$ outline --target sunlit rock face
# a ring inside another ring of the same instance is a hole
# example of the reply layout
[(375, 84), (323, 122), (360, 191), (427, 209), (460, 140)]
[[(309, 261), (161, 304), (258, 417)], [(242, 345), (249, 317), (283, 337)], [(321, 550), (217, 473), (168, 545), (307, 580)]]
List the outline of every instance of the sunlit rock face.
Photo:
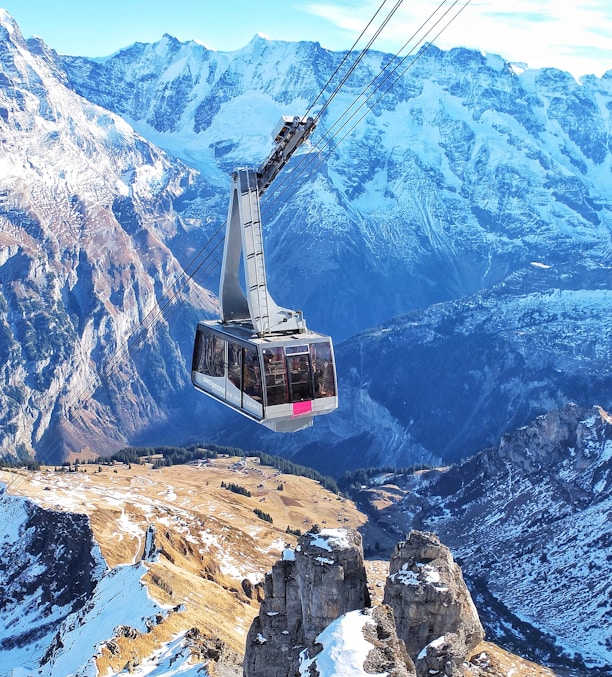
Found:
[(258, 617), (254, 620), (247, 637), (244, 667), (244, 675), (250, 677), (280, 677), (294, 674), (304, 650), (313, 649), (318, 635), (331, 623), (347, 612), (368, 607), (370, 602), (360, 533), (351, 529), (324, 529), (317, 533), (310, 532), (301, 537), (295, 551), (288, 551), (266, 576), (264, 587), (265, 596)]
[[(120, 117), (81, 98), (69, 86), (55, 55), (37, 41), (24, 42), (15, 23), (2, 15), (2, 80), (0, 84), (0, 126), (3, 132), (0, 219), (0, 455), (27, 457), (36, 448), (42, 461), (61, 460), (65, 452), (89, 446), (105, 454), (125, 444), (126, 440), (156, 422), (166, 421), (171, 429), (175, 398), (189, 386), (185, 362), (196, 316), (215, 307), (209, 293), (193, 283), (164, 297), (181, 274), (181, 258), (199, 242), (185, 215), (174, 206), (176, 199), (200, 185), (194, 171), (144, 140)], [(180, 300), (181, 313), (174, 321), (167, 321)]]
[(288, 677), (295, 674), (390, 674), (396, 677), (424, 677), (433, 673), (455, 677), (467, 675), (464, 664), (485, 635), (459, 568), (448, 549), (432, 534), (412, 531), (406, 540), (397, 544), (390, 563), (383, 603), (371, 609), (359, 534), (351, 529), (326, 529), (318, 533), (309, 532), (301, 538), (295, 551), (288, 551), (266, 577), (264, 601), (247, 637), (244, 665), (244, 677)]
[(463, 664), (470, 653), (484, 638), (484, 632), (475, 607), (464, 581), (460, 567), (456, 564), (449, 549), (432, 534), (412, 531), (405, 540), (397, 544), (393, 553), (385, 586), (384, 601), (393, 609), (399, 638), (404, 641), (408, 653), (415, 663), (417, 675), (424, 677), (435, 672), (447, 675), (463, 675)]

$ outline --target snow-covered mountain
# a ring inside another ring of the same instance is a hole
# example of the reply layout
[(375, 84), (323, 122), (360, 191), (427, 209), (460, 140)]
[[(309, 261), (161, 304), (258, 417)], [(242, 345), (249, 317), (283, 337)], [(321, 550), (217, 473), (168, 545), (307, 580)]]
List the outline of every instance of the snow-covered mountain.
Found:
[(537, 418), (527, 425), (502, 437), (498, 444), (451, 468), (415, 474), (403, 486), (403, 492), (391, 486), (386, 507), (378, 513), (378, 519), (398, 529), (421, 528), (433, 531), (451, 548), (469, 584), (488, 638), (508, 648), (521, 647), (521, 652), (566, 674), (601, 676), (612, 674), (612, 653), (610, 575), (612, 532), (612, 416), (600, 407), (586, 408), (571, 405)]
[[(405, 64), (360, 108), (376, 86), (368, 86), (393, 58), (384, 53), (370, 52), (327, 108), (311, 141), (320, 154), (307, 171), (295, 170), (304, 186), (296, 196), (280, 178), (283, 195), (263, 203), (267, 222), (270, 278), (288, 303), (307, 310), (310, 323), (342, 339), (403, 312), (485, 289), (533, 261), (551, 264), (588, 258), (608, 262), (612, 256), (610, 233), (610, 175), (612, 164), (608, 135), (612, 89), (612, 71), (602, 78), (587, 78), (579, 84), (567, 73), (550, 69), (523, 72), (497, 57), (463, 49), (444, 52), (432, 47), (421, 53), (388, 93), (380, 95), (410, 63)], [(75, 57), (63, 59), (70, 84), (83, 96), (125, 117), (144, 136), (213, 177), (246, 163), (259, 164), (269, 148), (267, 136), (281, 114), (302, 114), (315, 99), (345, 55), (322, 49), (318, 44), (274, 42), (258, 37), (237, 53), (221, 53), (166, 37), (152, 45), (137, 44), (100, 61)]]
[[(393, 462), (400, 465), (461, 457), (495, 441), (506, 431), (570, 400), (610, 405), (610, 329), (607, 309), (612, 308), (611, 157), (607, 135), (612, 87), (612, 75), (578, 82), (561, 70), (522, 71), (498, 58), (460, 49), (444, 52), (431, 48), (421, 54), (390, 92), (372, 106), (372, 111), (331, 155), (324, 143), (338, 128), (337, 122), (390, 57), (373, 52), (330, 105), (313, 137), (314, 147), (323, 149), (320, 165), (295, 198), (289, 195), (281, 210), (273, 197), (267, 210), (270, 283), (286, 295), (284, 301), (305, 309), (310, 324), (340, 339), (404, 311), (423, 309), (414, 317), (396, 320), (340, 347), (338, 354), (342, 396), (340, 412), (287, 441), (251, 427), (228, 426), (237, 442), (292, 453), (334, 474), (346, 467)], [(261, 135), (282, 112), (301, 110), (316, 96), (343, 56), (309, 43), (276, 43), (257, 37), (241, 51), (226, 55), (166, 37), (154, 45), (136, 45), (99, 62), (72, 57), (64, 61), (69, 79), (81, 94), (125, 116), (141, 133), (186, 160), (209, 169), (211, 148), (224, 172), (240, 162), (258, 162), (265, 150)], [(115, 96), (114, 85), (122, 81), (122, 96)]]
[[(497, 57), (463, 49), (443, 51), (430, 47), (397, 70), (405, 73), (385, 96), (374, 90), (382, 67), (394, 61), (390, 55), (371, 51), (324, 112), (309, 148), (296, 157), (263, 199), (270, 290), (283, 306), (303, 309), (310, 327), (333, 335), (338, 342), (400, 314), (418, 310), (425, 323), (456, 313), (467, 350), (481, 351), (486, 337), (509, 335), (519, 314), (521, 332), (532, 335), (543, 324), (538, 313), (520, 310), (553, 299), (563, 282), (552, 281), (546, 293), (526, 271), (534, 261), (542, 270), (567, 272), (581, 295), (607, 303), (612, 257), (609, 125), (612, 96), (612, 72), (578, 82), (560, 70), (522, 70)], [(5, 244), (0, 262), (4, 449), (10, 453), (40, 445), (45, 431), (72, 398), (77, 398), (168, 288), (226, 215), (228, 173), (236, 166), (259, 163), (271, 149), (269, 134), (281, 114), (304, 114), (345, 57), (312, 43), (272, 42), (256, 36), (244, 49), (224, 54), (165, 36), (156, 44), (136, 44), (104, 59), (61, 57), (37, 40), (23, 41), (13, 20), (3, 13), (0, 127), (3, 134), (2, 178), (6, 191), (0, 234)], [(427, 407), (427, 389), (407, 400), (402, 395), (413, 388), (374, 367), (384, 329), (371, 331), (363, 371), (355, 374), (351, 344), (337, 352), (343, 399), (354, 411), (331, 415), (320, 432), (282, 440), (286, 451), (317, 459), (328, 452), (330, 429), (335, 450), (355, 447), (354, 415), (369, 441), (356, 445), (357, 465), (389, 457), (407, 464), (470, 453), (508, 428), (525, 422), (537, 408), (582, 399), (580, 359), (567, 359), (567, 388), (479, 423), (476, 443), (458, 429), (459, 443), (441, 437)], [(188, 393), (189, 338), (196, 315), (186, 301), (167, 323), (111, 375), (116, 384), (96, 394), (78, 420), (102, 433), (103, 443), (78, 435), (74, 446), (151, 440), (158, 430), (202, 437), (225, 434), (218, 405)], [(480, 363), (454, 361), (458, 346), (450, 340), (433, 353), (456, 384), (475, 382), (470, 398), (484, 381), (473, 373), (507, 375), (494, 350)], [(601, 363), (610, 352), (604, 323), (580, 314), (580, 295), (571, 295), (575, 325)], [(279, 446), (270, 436), (259, 438), (257, 426), (232, 414), (231, 426), (244, 439)], [(487, 387), (516, 403), (526, 394), (515, 374), (509, 385), (489, 378)], [(458, 316), (476, 304), (486, 314), (487, 336), (471, 336), (479, 327)], [(408, 321), (403, 333), (410, 347), (428, 332)], [(496, 297), (509, 283), (517, 300), (505, 299), (506, 314), (497, 312)], [(433, 372), (429, 384), (438, 397), (446, 385)], [(205, 291), (203, 300), (191, 299), (205, 313), (215, 302)], [(419, 363), (419, 375), (406, 370), (405, 378), (426, 381), (426, 364)], [(378, 392), (366, 383), (368, 367), (377, 370)], [(464, 398), (453, 401), (455, 419), (464, 419)], [(563, 321), (557, 322), (553, 340), (562, 342)], [(401, 348), (396, 360), (405, 368), (409, 352)], [(602, 271), (596, 287), (591, 289), (591, 270)]]
[[(120, 117), (87, 101), (71, 90), (53, 54), (39, 41), (25, 42), (13, 20), (3, 12), (0, 18), (1, 59), (0, 106), (1, 149), (0, 252), (0, 454), (27, 456), (35, 447), (47, 461), (58, 459), (64, 452), (59, 437), (75, 450), (89, 445), (102, 450), (124, 445), (127, 438), (156, 421), (167, 421), (174, 396), (190, 386), (182, 355), (189, 350), (195, 318), (214, 307), (214, 300), (193, 282), (180, 293), (181, 313), (170, 323), (166, 322), (178, 303), (167, 304), (179, 290), (172, 287), (182, 274), (181, 261), (197, 246), (201, 235), (192, 233), (187, 206), (178, 213), (173, 202), (202, 184), (193, 170), (143, 139)], [(128, 345), (130, 335), (145, 319), (152, 328)], [(74, 420), (59, 419), (76, 408), (80, 411)], [(163, 313), (157, 303), (169, 289)], [(98, 375), (108, 373), (99, 390)]]

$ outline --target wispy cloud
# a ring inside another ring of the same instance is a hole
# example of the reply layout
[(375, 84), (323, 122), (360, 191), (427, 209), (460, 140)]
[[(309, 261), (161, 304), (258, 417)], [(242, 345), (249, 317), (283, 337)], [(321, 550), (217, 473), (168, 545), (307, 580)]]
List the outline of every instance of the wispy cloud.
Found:
[[(612, 69), (612, 3), (608, 0), (583, 0), (579, 3), (566, 3), (559, 0), (515, 0), (509, 5), (500, 6), (499, 0), (472, 0), (469, 4), (435, 41), (438, 46), (446, 49), (457, 46), (465, 46), (499, 54), (508, 60), (523, 62), (533, 68), (554, 67), (566, 70), (577, 76), (592, 73), (600, 76), (606, 71)], [(310, 2), (303, 6), (304, 10), (328, 22), (347, 34), (347, 49), (380, 5), (380, 0), (332, 0), (325, 3)], [(378, 49), (395, 52), (413, 31), (442, 3), (441, 13), (453, 4), (452, 0), (412, 0), (404, 2), (375, 44)], [(395, 3), (386, 2), (375, 23), (379, 25)], [(450, 13), (449, 17), (465, 4), (465, 0), (459, 0)]]

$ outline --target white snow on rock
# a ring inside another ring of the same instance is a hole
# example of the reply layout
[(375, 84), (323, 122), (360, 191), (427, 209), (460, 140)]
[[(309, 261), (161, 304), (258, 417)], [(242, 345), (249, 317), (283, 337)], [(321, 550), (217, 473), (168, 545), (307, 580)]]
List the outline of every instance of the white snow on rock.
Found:
[(323, 647), (322, 651), (313, 658), (309, 658), (306, 651), (302, 654), (300, 666), (300, 677), (308, 677), (310, 666), (314, 663), (320, 677), (386, 677), (387, 673), (366, 673), (363, 666), (368, 654), (373, 647), (364, 637), (363, 630), (367, 624), (375, 624), (370, 616), (363, 614), (361, 610), (356, 610), (347, 613), (333, 622), (317, 636), (317, 640)]
[(339, 549), (347, 549), (350, 545), (348, 539), (348, 532), (343, 529), (322, 529), (311, 541), (312, 545), (331, 552), (334, 548)]

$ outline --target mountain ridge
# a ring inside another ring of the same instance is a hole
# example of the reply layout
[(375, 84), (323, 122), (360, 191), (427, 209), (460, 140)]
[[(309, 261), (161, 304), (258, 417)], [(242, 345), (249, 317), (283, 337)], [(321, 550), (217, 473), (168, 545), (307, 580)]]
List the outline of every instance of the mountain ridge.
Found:
[[(13, 163), (36, 190), (20, 194), (19, 181), (10, 184), (0, 234), (8, 244), (2, 255), (3, 408), (4, 453), (63, 452), (62, 437), (77, 449), (88, 445), (105, 454), (125, 443), (145, 443), (159, 436), (225, 435), (229, 427), (272, 448), (281, 442), (261, 436), (253, 423), (228, 415), (214, 403), (190, 393), (188, 374), (194, 320), (216, 312), (214, 256), (172, 318), (169, 309), (155, 340), (143, 340), (143, 355), (134, 354), (124, 376), (105, 371), (113, 356), (224, 221), (228, 172), (236, 166), (264, 158), (272, 145), (266, 135), (281, 114), (302, 112), (344, 56), (310, 43), (278, 43), (257, 38), (237, 53), (219, 53), (168, 38), (151, 45), (137, 45), (100, 60), (59, 56), (38, 40), (26, 42), (5, 30), (2, 130), (15, 152), (4, 156), (2, 168)], [(309, 326), (341, 341), (415, 310), (432, 319), (443, 302), (458, 319), (484, 291), (514, 284), (516, 312), (533, 291), (534, 276), (520, 275), (535, 262), (543, 270), (561, 271), (550, 283), (550, 295), (563, 288), (563, 270), (588, 293), (591, 267), (609, 268), (612, 257), (609, 175), (612, 159), (606, 138), (612, 77), (575, 79), (556, 69), (521, 71), (498, 57), (460, 48), (445, 52), (432, 46), (415, 57), (405, 75), (330, 155), (321, 149), (348, 108), (393, 57), (372, 51), (325, 110), (310, 148), (291, 162), (279, 183), (264, 195), (263, 208), (270, 290), (283, 306), (303, 309)], [(357, 448), (378, 466), (382, 454), (408, 465), (472, 452), (504, 431), (498, 421), (487, 420), (478, 439), (463, 438), (455, 451), (426, 432), (429, 412), (397, 412), (402, 399), (362, 387), (370, 375), (353, 370), (355, 355), (338, 349), (340, 379), (363, 420), (354, 431), (334, 414), (325, 425), (338, 450), (349, 448), (368, 425), (373, 435)], [(527, 400), (512, 425), (527, 421), (543, 403), (551, 409), (573, 399), (588, 406), (592, 392), (582, 392), (578, 360), (570, 360), (566, 386), (544, 400), (515, 381), (504, 385), (509, 401)], [(328, 445), (322, 433), (284, 440), (288, 454), (302, 453), (313, 463), (325, 461)], [(605, 320), (574, 316), (595, 358), (606, 361)], [(78, 247), (55, 233), (58, 195), (62, 222), (84, 241)], [(76, 396), (78, 435), (60, 417)], [(480, 373), (499, 371), (499, 354), (483, 352)], [(67, 170), (49, 149), (77, 151)], [(436, 354), (452, 357), (457, 346), (439, 342)], [(101, 103), (123, 113), (129, 123), (95, 106)], [(474, 379), (456, 361), (457, 381)], [(540, 320), (536, 313), (523, 329), (534, 334)], [(45, 348), (45, 358), (38, 360), (29, 337)], [(311, 160), (315, 170), (306, 183), (302, 163)], [(90, 396), (87, 389), (101, 374), (105, 383)], [(151, 145), (152, 141), (184, 158), (180, 162)], [(113, 181), (98, 179), (97, 167), (106, 167)], [(70, 172), (71, 165), (88, 167), (82, 177)], [(84, 358), (70, 357), (76, 339)], [(48, 270), (58, 281), (41, 281)], [(78, 393), (86, 391), (84, 413)], [(24, 242), (38, 255), (25, 255)], [(21, 277), (31, 289), (21, 292)], [(436, 374), (438, 392), (445, 381)], [(413, 436), (411, 416), (420, 432)]]
[[(518, 429), (504, 435), (498, 443), (450, 467), (396, 479), (387, 489), (372, 487), (360, 500), (385, 501), (383, 509), (375, 513), (389, 529), (402, 533), (409, 528), (433, 530), (450, 549), (461, 566), (489, 637), (509, 648), (527, 644), (529, 657), (562, 672), (604, 676), (612, 673), (611, 639), (609, 631), (610, 597), (606, 590), (610, 557), (612, 482), (612, 431), (610, 414), (600, 407), (569, 406), (544, 414)], [(503, 584), (493, 580), (502, 572)]]

